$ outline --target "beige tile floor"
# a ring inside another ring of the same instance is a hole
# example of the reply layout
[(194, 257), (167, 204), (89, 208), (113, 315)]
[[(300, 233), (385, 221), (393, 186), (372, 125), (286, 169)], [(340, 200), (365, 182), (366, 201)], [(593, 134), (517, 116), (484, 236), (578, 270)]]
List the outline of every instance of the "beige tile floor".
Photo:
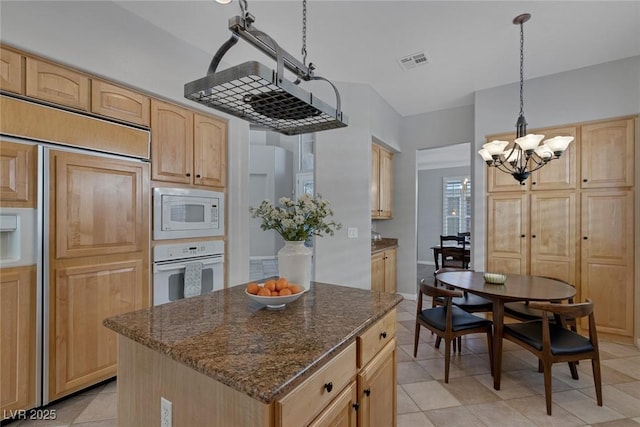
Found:
[[(494, 390), (489, 368), (486, 339), (481, 335), (463, 337), (463, 352), (453, 355), (449, 384), (443, 382), (444, 364), (442, 349), (434, 349), (434, 337), (423, 328), (417, 359), (412, 358), (415, 302), (406, 300), (399, 305), (397, 334), (398, 348), (398, 427), (454, 426), (609, 426), (622, 427), (640, 425), (640, 352), (636, 347), (600, 341), (603, 382), (604, 407), (597, 407), (589, 362), (579, 364), (580, 380), (571, 380), (568, 368), (563, 364), (554, 365), (553, 378), (553, 416), (546, 416), (543, 379), (537, 371), (537, 360), (527, 352), (505, 340), (502, 385), (500, 392)], [(81, 394), (54, 404), (50, 408), (57, 410), (57, 421), (15, 421), (7, 425), (14, 427), (116, 427), (116, 382), (112, 381), (89, 390)]]

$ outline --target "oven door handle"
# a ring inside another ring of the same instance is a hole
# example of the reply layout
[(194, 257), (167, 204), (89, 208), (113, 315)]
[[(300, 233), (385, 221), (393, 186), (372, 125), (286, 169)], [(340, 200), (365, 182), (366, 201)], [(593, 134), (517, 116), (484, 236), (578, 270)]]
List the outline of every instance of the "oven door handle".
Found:
[(222, 263), (222, 258), (216, 258), (218, 259), (207, 260), (180, 262), (182, 263), (158, 264), (154, 265), (154, 271), (157, 272), (172, 271), (176, 270), (185, 269), (187, 264), (194, 262), (200, 262), (205, 266)]

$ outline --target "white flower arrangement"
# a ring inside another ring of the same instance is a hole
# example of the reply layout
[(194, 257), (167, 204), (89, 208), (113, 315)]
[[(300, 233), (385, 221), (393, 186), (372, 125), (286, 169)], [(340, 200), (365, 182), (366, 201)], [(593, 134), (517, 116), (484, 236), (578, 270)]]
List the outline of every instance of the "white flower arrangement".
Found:
[(283, 197), (279, 199), (280, 206), (275, 206), (268, 200), (264, 200), (258, 208), (250, 207), (249, 210), (254, 218), (262, 218), (262, 230), (276, 230), (286, 241), (305, 241), (312, 236), (321, 236), (325, 234), (334, 235), (335, 231), (341, 229), (341, 224), (331, 220), (327, 222), (326, 218), (333, 216), (333, 211), (328, 207), (330, 203), (319, 194), (315, 197), (305, 194), (296, 201)]

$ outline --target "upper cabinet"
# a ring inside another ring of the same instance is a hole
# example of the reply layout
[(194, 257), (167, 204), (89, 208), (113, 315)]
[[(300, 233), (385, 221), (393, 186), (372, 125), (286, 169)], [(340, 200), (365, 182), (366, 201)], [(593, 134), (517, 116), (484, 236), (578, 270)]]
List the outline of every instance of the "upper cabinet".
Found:
[(389, 219), (393, 217), (392, 204), (393, 178), (393, 153), (378, 144), (372, 144), (371, 161), (371, 215), (372, 219)]
[(149, 127), (150, 123), (150, 101), (148, 97), (140, 93), (136, 92), (100, 80), (92, 79), (91, 111), (98, 114), (118, 119), (137, 124), (142, 126)]
[(24, 63), (23, 56), (16, 52), (11, 51), (4, 48), (0, 48), (0, 89), (7, 91), (21, 94), (24, 93)]
[(90, 111), (90, 80), (88, 76), (66, 68), (33, 58), (26, 58), (26, 95), (35, 98), (78, 109), (86, 111)]
[(634, 185), (634, 143), (635, 131), (633, 118), (623, 119), (589, 124), (582, 126), (582, 160), (581, 183), (582, 188), (625, 187), (630, 187)]
[(31, 145), (19, 144), (6, 141), (0, 139), (0, 196), (2, 207), (23, 207), (36, 208), (36, 145)]
[(198, 114), (179, 106), (152, 99), (151, 104), (152, 152), (152, 180), (216, 187), (224, 187), (226, 183), (226, 161), (227, 127), (226, 122), (209, 116)]

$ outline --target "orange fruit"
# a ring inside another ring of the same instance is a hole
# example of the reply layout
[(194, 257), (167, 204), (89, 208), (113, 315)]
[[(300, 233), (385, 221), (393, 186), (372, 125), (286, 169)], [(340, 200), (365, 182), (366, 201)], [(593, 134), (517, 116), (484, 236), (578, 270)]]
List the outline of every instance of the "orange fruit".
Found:
[(264, 288), (260, 288), (257, 294), (259, 296), (271, 296), (271, 291), (263, 287)]
[(258, 294), (260, 287), (254, 282), (247, 284), (247, 292), (254, 295)]
[(277, 291), (271, 291), (271, 296), (279, 296), (279, 292)]
[(303, 290), (304, 289), (300, 286), (296, 284), (290, 284), (288, 289), (290, 290), (292, 294), (296, 294), (302, 292)]
[(276, 288), (276, 281), (274, 280), (269, 280), (264, 283), (264, 288), (269, 289), (267, 290), (274, 291)]
[(280, 277), (276, 282), (276, 290), (280, 291), (281, 290), (287, 288), (288, 288), (289, 284), (287, 279), (283, 277)]
[(289, 288), (285, 288), (279, 291), (279, 296), (293, 295), (290, 289)]

